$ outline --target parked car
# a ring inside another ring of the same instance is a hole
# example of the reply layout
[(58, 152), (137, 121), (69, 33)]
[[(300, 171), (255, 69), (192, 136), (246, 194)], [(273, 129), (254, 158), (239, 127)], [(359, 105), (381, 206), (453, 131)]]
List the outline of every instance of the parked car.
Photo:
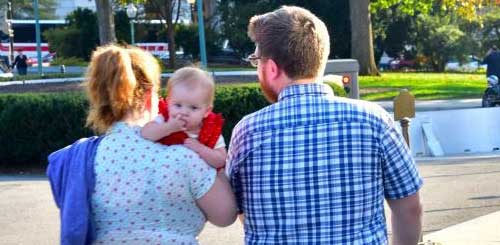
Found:
[(487, 66), (486, 64), (481, 64), (481, 60), (478, 58), (474, 56), (470, 55), (471, 56), (468, 56), (465, 62), (460, 63), (457, 59), (453, 59), (449, 61), (445, 64), (445, 71), (451, 71), (470, 72), (474, 72), (483, 69), (485, 70)]
[(395, 59), (390, 62), (390, 66), (391, 70), (399, 70), (407, 72), (407, 71), (414, 70), (415, 68), (416, 63), (415, 60), (399, 59)]

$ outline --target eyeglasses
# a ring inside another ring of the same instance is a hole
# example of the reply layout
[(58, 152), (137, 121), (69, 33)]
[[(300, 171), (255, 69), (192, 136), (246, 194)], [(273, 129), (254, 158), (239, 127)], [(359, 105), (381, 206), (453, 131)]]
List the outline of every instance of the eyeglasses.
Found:
[(248, 62), (254, 67), (257, 67), (258, 65), (258, 60), (259, 60), (262, 58), (260, 57), (255, 54), (252, 54), (248, 56), (246, 60)]

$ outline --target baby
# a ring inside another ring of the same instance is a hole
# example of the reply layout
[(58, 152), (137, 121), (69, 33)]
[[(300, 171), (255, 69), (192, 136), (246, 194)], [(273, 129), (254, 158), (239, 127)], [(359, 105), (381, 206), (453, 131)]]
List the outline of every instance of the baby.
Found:
[[(188, 148), (194, 151), (212, 167), (219, 169), (225, 166), (226, 153), (224, 140), (220, 132), (222, 128), (223, 118), (219, 115), (212, 113), (214, 94), (214, 82), (211, 76), (206, 72), (200, 69), (191, 67), (185, 67), (176, 71), (169, 80), (167, 86), (167, 101), (160, 102), (160, 110), (161, 114), (142, 128), (141, 133), (142, 137), (154, 141), (160, 141), (161, 143), (168, 144), (169, 138), (176, 138), (172, 142), (182, 143)], [(205, 132), (207, 128), (217, 131), (214, 136), (216, 137), (212, 144), (206, 143), (207, 140), (203, 139), (204, 144), (200, 143), (200, 137), (210, 135), (212, 132)], [(162, 112), (162, 103), (165, 111)], [(207, 127), (207, 123), (213, 126)], [(215, 120), (206, 120), (215, 118)]]

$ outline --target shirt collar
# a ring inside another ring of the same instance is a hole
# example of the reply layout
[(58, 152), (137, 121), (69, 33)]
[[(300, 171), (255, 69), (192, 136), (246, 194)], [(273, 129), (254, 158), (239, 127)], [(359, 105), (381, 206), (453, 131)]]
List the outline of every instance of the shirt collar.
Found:
[(286, 87), (281, 91), (279, 95), (278, 100), (279, 101), (283, 100), (289, 97), (297, 96), (302, 95), (329, 95), (334, 96), (333, 91), (330, 86), (327, 85), (322, 83), (308, 83), (306, 84), (293, 84)]

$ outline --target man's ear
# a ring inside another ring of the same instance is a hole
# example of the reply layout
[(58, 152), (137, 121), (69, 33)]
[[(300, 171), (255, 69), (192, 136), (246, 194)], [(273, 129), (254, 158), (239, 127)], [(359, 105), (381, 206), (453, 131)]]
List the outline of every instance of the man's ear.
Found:
[(266, 69), (267, 80), (268, 79), (269, 79), (273, 81), (277, 79), (278, 79), (281, 74), (282, 71), (279, 68), (277, 64), (274, 60), (269, 58), (265, 62), (264, 69)]
[(207, 109), (206, 114), (205, 112), (204, 118), (205, 118), (212, 112), (213, 106), (209, 106)]

